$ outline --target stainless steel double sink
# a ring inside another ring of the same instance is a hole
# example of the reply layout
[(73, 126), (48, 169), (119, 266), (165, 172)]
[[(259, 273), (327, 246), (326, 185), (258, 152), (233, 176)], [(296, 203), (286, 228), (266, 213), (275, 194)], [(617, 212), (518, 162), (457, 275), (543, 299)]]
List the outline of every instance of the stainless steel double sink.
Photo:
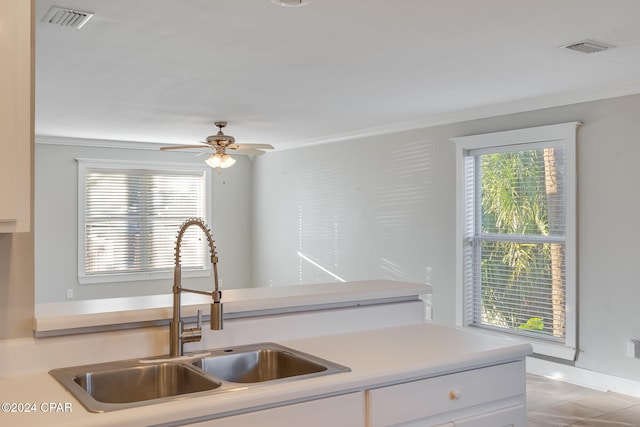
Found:
[(50, 370), (50, 374), (64, 386), (91, 412), (105, 412), (186, 398), (249, 388), (263, 385), (351, 371), (347, 367), (295, 350), (273, 343), (261, 343), (206, 351), (187, 355), (180, 358), (169, 359), (160, 357), (148, 359), (136, 359)]

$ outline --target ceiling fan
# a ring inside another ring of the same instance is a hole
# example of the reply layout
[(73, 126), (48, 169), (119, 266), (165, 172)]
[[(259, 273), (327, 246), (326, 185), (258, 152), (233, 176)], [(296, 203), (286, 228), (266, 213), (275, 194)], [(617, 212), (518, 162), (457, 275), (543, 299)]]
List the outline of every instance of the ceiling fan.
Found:
[(195, 145), (182, 145), (161, 147), (160, 150), (190, 149), (199, 148), (214, 150), (213, 154), (205, 161), (208, 165), (214, 168), (226, 168), (235, 164), (236, 160), (227, 153), (227, 150), (234, 154), (249, 155), (260, 155), (265, 153), (265, 150), (274, 149), (274, 147), (268, 144), (236, 144), (234, 136), (225, 135), (222, 130), (227, 124), (227, 122), (219, 121), (214, 124), (220, 129), (215, 135), (208, 136), (201, 144)]

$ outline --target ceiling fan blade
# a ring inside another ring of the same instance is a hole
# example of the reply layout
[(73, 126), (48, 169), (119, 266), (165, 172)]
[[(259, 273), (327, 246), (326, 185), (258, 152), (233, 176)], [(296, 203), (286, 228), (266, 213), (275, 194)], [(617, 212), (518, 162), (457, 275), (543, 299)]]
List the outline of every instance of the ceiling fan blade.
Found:
[(243, 146), (234, 149), (230, 149), (229, 152), (230, 154), (251, 155), (261, 155), (265, 153), (264, 151), (253, 148), (247, 148)]
[(268, 144), (235, 144), (239, 146), (239, 148), (248, 148), (261, 149), (263, 150), (268, 149), (270, 150), (275, 148), (272, 145)]
[(202, 145), (184, 145), (170, 146), (160, 147), (160, 150), (170, 150), (179, 149), (198, 148), (211, 148), (207, 145), (200, 144)]

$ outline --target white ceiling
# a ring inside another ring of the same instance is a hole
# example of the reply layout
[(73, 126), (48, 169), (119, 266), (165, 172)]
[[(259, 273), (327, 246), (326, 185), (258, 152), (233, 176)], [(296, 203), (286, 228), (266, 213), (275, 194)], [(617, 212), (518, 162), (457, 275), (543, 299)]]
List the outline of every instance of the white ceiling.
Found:
[[(279, 148), (344, 139), (359, 135), (376, 134), (640, 92), (640, 0), (312, 0), (306, 7), (290, 8), (276, 6), (269, 0), (36, 0), (36, 134), (41, 135), (132, 141), (192, 144), (215, 132), (213, 121), (229, 120), (227, 131), (241, 143), (270, 143)], [(96, 13), (82, 29), (66, 28), (39, 22), (52, 5)], [(558, 47), (588, 38), (617, 46), (602, 53), (583, 54)]]

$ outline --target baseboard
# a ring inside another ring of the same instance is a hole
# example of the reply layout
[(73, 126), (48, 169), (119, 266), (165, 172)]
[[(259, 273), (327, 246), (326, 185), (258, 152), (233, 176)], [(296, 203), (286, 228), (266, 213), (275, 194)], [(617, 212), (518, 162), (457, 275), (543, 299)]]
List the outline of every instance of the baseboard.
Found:
[(598, 390), (615, 392), (640, 398), (640, 382), (597, 372), (566, 365), (532, 357), (528, 357), (526, 363), (526, 368), (528, 373), (539, 375), (564, 381), (573, 384)]

